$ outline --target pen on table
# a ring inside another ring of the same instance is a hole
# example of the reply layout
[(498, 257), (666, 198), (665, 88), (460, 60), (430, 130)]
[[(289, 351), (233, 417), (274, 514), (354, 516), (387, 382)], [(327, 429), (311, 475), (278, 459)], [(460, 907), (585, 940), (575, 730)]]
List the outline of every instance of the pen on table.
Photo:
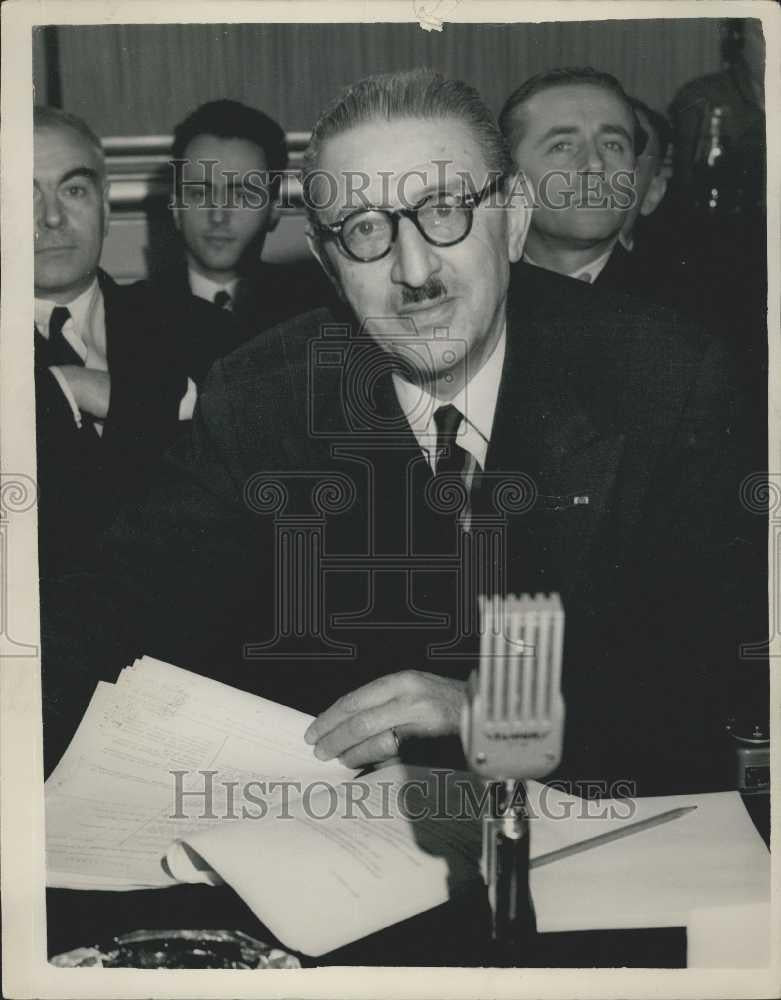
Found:
[(695, 805), (673, 809), (611, 831), (538, 856), (530, 860), (529, 868), (539, 867), (635, 834), (679, 818), (697, 809)]

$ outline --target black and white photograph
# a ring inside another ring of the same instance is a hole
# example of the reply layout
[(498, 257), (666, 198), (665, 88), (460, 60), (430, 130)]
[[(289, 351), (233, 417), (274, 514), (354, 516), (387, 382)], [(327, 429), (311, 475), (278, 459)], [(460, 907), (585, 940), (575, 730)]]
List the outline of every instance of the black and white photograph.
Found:
[(427, 0), (367, 3), (9, 3), (3, 5), (3, 214), (1, 567), (3, 987), (5, 996), (515, 997), (781, 996), (781, 916), (772, 883), (771, 768), (779, 722), (781, 463), (773, 375), (779, 353), (779, 11), (773, 2), (527, 3)]

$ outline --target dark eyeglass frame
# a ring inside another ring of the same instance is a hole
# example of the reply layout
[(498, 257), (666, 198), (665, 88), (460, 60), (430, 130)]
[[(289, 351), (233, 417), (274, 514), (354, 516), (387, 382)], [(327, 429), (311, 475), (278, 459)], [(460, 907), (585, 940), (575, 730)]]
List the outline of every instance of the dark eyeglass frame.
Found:
[[(434, 246), (447, 247), (456, 245), (468, 237), (472, 229), (474, 211), (488, 195), (498, 187), (504, 178), (497, 176), (487, 183), (479, 192), (467, 194), (453, 207), (467, 210), (467, 224), (464, 233), (456, 239), (441, 241), (434, 239), (425, 232), (418, 219), (418, 213), (428, 206), (426, 201), (417, 208), (403, 208), (395, 210), (384, 209), (373, 206), (368, 206), (357, 209), (334, 224), (315, 223), (315, 230), (324, 238), (335, 239), (343, 251), (350, 259), (364, 263), (376, 262), (389, 254), (397, 239), (399, 222), (402, 217), (410, 220), (428, 243)], [(388, 247), (381, 255), (370, 257), (360, 257), (350, 250), (344, 241), (342, 234), (343, 226), (357, 215), (372, 212), (380, 214), (390, 220), (391, 232)]]

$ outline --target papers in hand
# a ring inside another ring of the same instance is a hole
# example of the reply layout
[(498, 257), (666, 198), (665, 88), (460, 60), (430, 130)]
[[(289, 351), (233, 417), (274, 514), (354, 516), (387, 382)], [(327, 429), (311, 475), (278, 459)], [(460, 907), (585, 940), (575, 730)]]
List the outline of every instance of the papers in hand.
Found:
[[(443, 818), (412, 822), (426, 805), (410, 782), (427, 777), (425, 769), (387, 768), (364, 783), (343, 784), (356, 774), (335, 762), (320, 763), (303, 737), (312, 717), (146, 657), (121, 673), (116, 685), (100, 683), (69, 749), (46, 784), (48, 884), (56, 888), (124, 890), (173, 886), (179, 881), (229, 883), (268, 928), (289, 947), (316, 956), (446, 901), (455, 887), (479, 876), (480, 826), (476, 820), (452, 823)], [(176, 773), (185, 791), (204, 790), (204, 775), (212, 774), (208, 806), (202, 794), (176, 796)], [(458, 809), (439, 800), (445, 817)], [(252, 784), (256, 802), (240, 796)], [(399, 804), (401, 786), (412, 792)]]
[[(228, 882), (275, 935), (289, 947), (316, 956), (441, 903), (478, 876), (482, 826), (476, 810), (463, 814), (463, 788), (469, 785), (477, 802), (481, 792), (473, 777), (453, 771), (444, 788), (435, 773), (400, 766), (383, 769), (356, 784), (353, 773), (336, 762), (320, 763), (302, 737), (312, 717), (147, 657), (121, 673), (116, 685), (101, 683), (66, 754), (46, 784), (48, 884), (65, 888), (122, 890), (173, 886), (179, 881)], [(674, 808), (697, 805), (697, 810), (675, 820), (531, 870), (530, 877), (539, 931), (686, 925), (689, 910), (762, 902), (769, 897), (769, 856), (736, 793), (590, 802), (529, 781), (531, 854), (534, 858)], [(266, 814), (239, 798), (234, 789), (264, 781)], [(204, 789), (203, 772), (213, 774), (211, 808), (205, 811), (203, 794), (176, 797), (176, 773), (184, 790)], [(283, 817), (281, 798), (268, 794), (274, 781), (287, 784), (288, 805)], [(399, 788), (422, 782), (399, 806)], [(410, 820), (428, 803), (426, 820)]]
[[(167, 848), (180, 837), (218, 824), (226, 813), (228, 792), (224, 782), (247, 782), (262, 775), (267, 781), (287, 782), (318, 778), (338, 782), (354, 774), (335, 761), (323, 763), (316, 759), (302, 737), (312, 718), (305, 714), (160, 661), (145, 658), (122, 671), (115, 685), (100, 682), (72, 742), (45, 785), (48, 883), (54, 887), (119, 889), (162, 887), (176, 883), (161, 864)], [(212, 808), (206, 809), (203, 796), (181, 796), (183, 809), (176, 809), (177, 771), (181, 790), (210, 788)], [(214, 781), (203, 774), (212, 771)]]

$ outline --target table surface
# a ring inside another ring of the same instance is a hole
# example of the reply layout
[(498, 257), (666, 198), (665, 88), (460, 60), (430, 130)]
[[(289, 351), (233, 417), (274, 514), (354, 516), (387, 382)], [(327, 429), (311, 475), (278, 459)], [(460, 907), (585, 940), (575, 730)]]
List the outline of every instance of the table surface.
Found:
[[(298, 954), (303, 967), (342, 965), (387, 966), (442, 966), (475, 967), (511, 964), (518, 967), (686, 967), (686, 937), (684, 928), (676, 928), (539, 934), (530, 939), (526, 953), (510, 964), (497, 955), (489, 938), (489, 907), (483, 887), (450, 902), (315, 959)], [(228, 887), (182, 886), (169, 889), (121, 893), (47, 890), (48, 954), (55, 955), (76, 947), (106, 943), (107, 934), (119, 934), (136, 929), (200, 928), (241, 930), (260, 940), (283, 947)]]
[[(336, 965), (435, 966), (475, 967), (508, 964), (519, 967), (602, 967), (684, 968), (686, 964), (686, 933), (684, 927), (538, 934), (529, 940), (525, 953), (510, 963), (503, 962), (494, 951), (489, 934), (490, 911), (484, 886), (476, 885), (447, 903), (315, 959), (298, 955), (304, 967)], [(238, 929), (260, 940), (283, 947), (230, 888), (184, 885), (162, 890), (120, 892), (47, 889), (48, 955), (53, 956), (77, 947), (106, 944), (111, 937), (133, 930), (190, 929)], [(769, 797), (745, 796), (746, 806), (765, 842), (769, 844)]]

